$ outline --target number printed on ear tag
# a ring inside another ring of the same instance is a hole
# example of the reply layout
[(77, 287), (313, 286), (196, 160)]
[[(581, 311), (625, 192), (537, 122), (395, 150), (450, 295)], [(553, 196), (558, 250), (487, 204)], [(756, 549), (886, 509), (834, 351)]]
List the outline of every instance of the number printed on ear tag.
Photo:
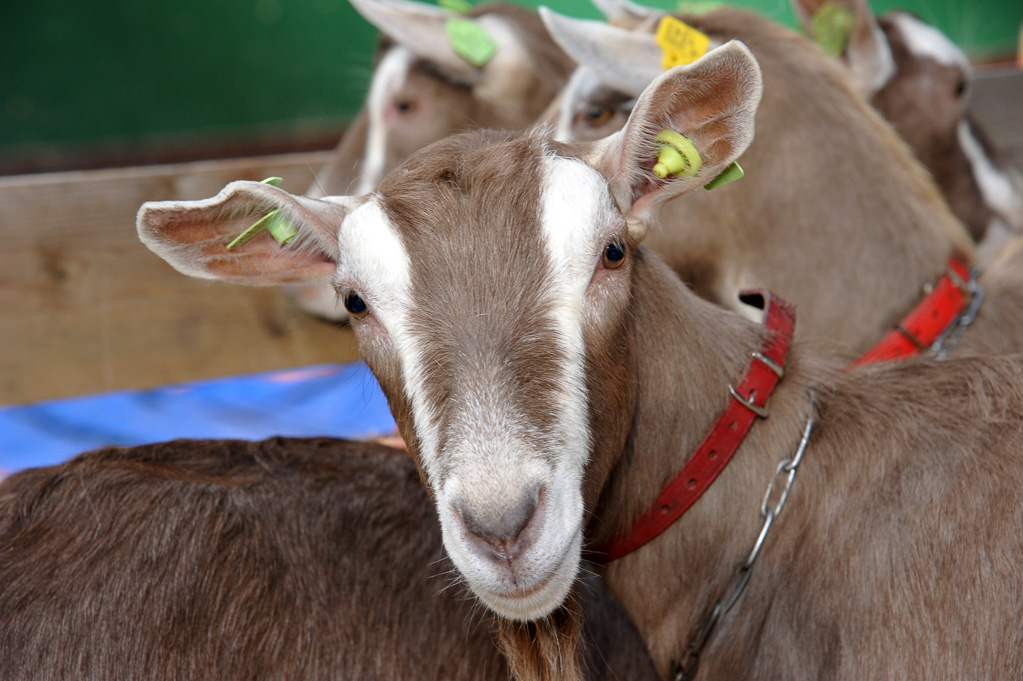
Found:
[(710, 39), (707, 35), (689, 26), (683, 22), (671, 16), (666, 16), (660, 21), (655, 38), (657, 43), (663, 50), (662, 69), (667, 70), (676, 66), (692, 63), (704, 55), (709, 49)]

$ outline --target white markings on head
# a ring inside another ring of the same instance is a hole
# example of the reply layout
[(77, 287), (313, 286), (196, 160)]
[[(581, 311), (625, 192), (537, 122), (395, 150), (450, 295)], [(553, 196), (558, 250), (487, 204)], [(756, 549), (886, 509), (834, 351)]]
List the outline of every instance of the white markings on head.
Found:
[(909, 50), (915, 55), (922, 58), (928, 58), (947, 66), (959, 66), (969, 71), (970, 65), (964, 53), (946, 35), (936, 28), (907, 13), (899, 12), (892, 15), (892, 19), (902, 34)]
[[(582, 483), (591, 443), (586, 390), (584, 324), (588, 288), (606, 236), (622, 220), (614, 209), (604, 179), (580, 160), (546, 156), (542, 161), (540, 228), (546, 263), (544, 314), (549, 320), (560, 361), (556, 389), (546, 410), (553, 416), (545, 434), (534, 433), (524, 416), (512, 414), (513, 406), (492, 403), (508, 388), (495, 383), (492, 395), (476, 404), (460, 405), (454, 426), (459, 442), (449, 441), (449, 454), (459, 454), (438, 502), (446, 548), (471, 587), (488, 606), (505, 617), (522, 620), (545, 616), (565, 600), (579, 567), (584, 519)], [(520, 494), (522, 488), (539, 485), (544, 491), (544, 510), (530, 546), (516, 559), (512, 570), (475, 550), (447, 502), (456, 499), (477, 509), (501, 508), (507, 495), (481, 479), (487, 474)]]
[(958, 123), (957, 132), (959, 143), (971, 166), (972, 172), (986, 204), (1002, 219), (1015, 229), (1023, 228), (1023, 190), (1006, 171), (997, 167), (976, 138), (967, 120), (963, 120)]
[(348, 215), (339, 234), (340, 256), (334, 285), (351, 288), (359, 292), (379, 322), (385, 329), (398, 357), (405, 381), (405, 391), (411, 405), (427, 475), (431, 473), (431, 463), (436, 461), (439, 439), (436, 415), (425, 398), (423, 362), (420, 347), (411, 333), (410, 314), (413, 307), (411, 285), (410, 258), (399, 235), (380, 206), (379, 199), (374, 197)]
[[(564, 601), (579, 567), (583, 521), (582, 480), (590, 449), (590, 436), (586, 387), (584, 326), (587, 291), (607, 232), (621, 219), (614, 210), (605, 181), (597, 172), (579, 160), (548, 156), (543, 159), (543, 178), (541, 190), (541, 230), (550, 273), (545, 287), (550, 293), (544, 307), (556, 331), (555, 340), (564, 359), (559, 377), (560, 389), (552, 398), (555, 411), (555, 441), (541, 444), (555, 447), (548, 464), (542, 464), (515, 441), (502, 444), (520, 450), (519, 459), (512, 464), (527, 479), (542, 481), (546, 492), (544, 521), (536, 540), (517, 563), (519, 589), (510, 589), (500, 570), (477, 556), (458, 540), (457, 526), (445, 517), (443, 504), (439, 501), (446, 545), (455, 562), (477, 594), (488, 606), (505, 617), (521, 620), (534, 619), (546, 615)], [(447, 492), (456, 492), (460, 482), (455, 482)]]
[(385, 111), (395, 93), (405, 84), (411, 66), (415, 59), (413, 54), (405, 48), (396, 45), (390, 48), (382, 58), (374, 72), (367, 100), (368, 124), (367, 143), (356, 194), (363, 194), (372, 191), (382, 179), (385, 169), (387, 153), (387, 135), (384, 120)]
[[(621, 218), (615, 209), (605, 180), (598, 172), (578, 159), (549, 157), (545, 161), (543, 189), (541, 200), (541, 225), (557, 297), (550, 302), (549, 313), (566, 345), (565, 354), (568, 359), (563, 369), (565, 390), (560, 395), (560, 419), (565, 441), (559, 484), (567, 486), (560, 495), (580, 495), (583, 472), (590, 448), (586, 387), (584, 330), (587, 292), (606, 240)], [(581, 513), (581, 495), (574, 500)]]

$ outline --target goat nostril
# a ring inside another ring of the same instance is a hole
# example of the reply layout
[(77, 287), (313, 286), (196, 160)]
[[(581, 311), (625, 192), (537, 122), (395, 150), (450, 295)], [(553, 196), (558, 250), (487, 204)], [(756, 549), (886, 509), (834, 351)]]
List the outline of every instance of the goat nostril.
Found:
[(481, 540), (495, 551), (501, 558), (512, 560), (529, 544), (528, 528), (539, 515), (538, 511), (542, 503), (542, 494), (538, 485), (524, 492), (515, 502), (500, 507), (490, 504), (474, 507), (460, 500), (453, 503), (454, 509), (461, 519), (468, 533)]

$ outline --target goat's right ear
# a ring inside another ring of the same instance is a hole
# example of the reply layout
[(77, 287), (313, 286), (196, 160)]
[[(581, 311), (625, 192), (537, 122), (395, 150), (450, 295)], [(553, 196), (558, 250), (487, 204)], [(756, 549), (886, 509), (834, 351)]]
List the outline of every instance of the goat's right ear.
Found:
[[(586, 155), (587, 160), (607, 178), (613, 196), (625, 216), (634, 237), (640, 239), (660, 206), (666, 201), (711, 182), (742, 154), (753, 139), (755, 114), (762, 94), (762, 77), (758, 63), (745, 45), (737, 41), (731, 41), (690, 64), (673, 68), (660, 76), (643, 92), (623, 130), (593, 144)], [(672, 145), (690, 163), (681, 170), (655, 166), (664, 160), (660, 151)]]
[[(228, 184), (217, 196), (206, 200), (153, 202), (143, 204), (137, 215), (137, 229), (141, 241), (180, 272), (194, 277), (221, 280), (250, 285), (272, 285), (320, 279), (334, 274), (338, 257), (338, 231), (344, 218), (362, 199), (341, 197), (314, 199), (296, 196), (269, 184), (247, 181)], [(267, 231), (254, 233), (246, 240), (237, 237), (272, 211), (277, 211), (274, 217), (293, 235), (282, 245)]]

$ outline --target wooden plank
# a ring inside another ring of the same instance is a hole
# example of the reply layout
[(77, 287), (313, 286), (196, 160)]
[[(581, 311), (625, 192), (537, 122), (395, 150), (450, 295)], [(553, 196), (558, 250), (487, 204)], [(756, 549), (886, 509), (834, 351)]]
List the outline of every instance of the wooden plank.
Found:
[(199, 281), (178, 274), (138, 242), (134, 225), (135, 213), (143, 201), (210, 197), (231, 180), (281, 175), (290, 191), (304, 192), (327, 152), (166, 166), (0, 178), (0, 370), (0, 405), (125, 388), (141, 388), (187, 380), (357, 358), (352, 332), (311, 318), (296, 310), (277, 289), (257, 289)]

